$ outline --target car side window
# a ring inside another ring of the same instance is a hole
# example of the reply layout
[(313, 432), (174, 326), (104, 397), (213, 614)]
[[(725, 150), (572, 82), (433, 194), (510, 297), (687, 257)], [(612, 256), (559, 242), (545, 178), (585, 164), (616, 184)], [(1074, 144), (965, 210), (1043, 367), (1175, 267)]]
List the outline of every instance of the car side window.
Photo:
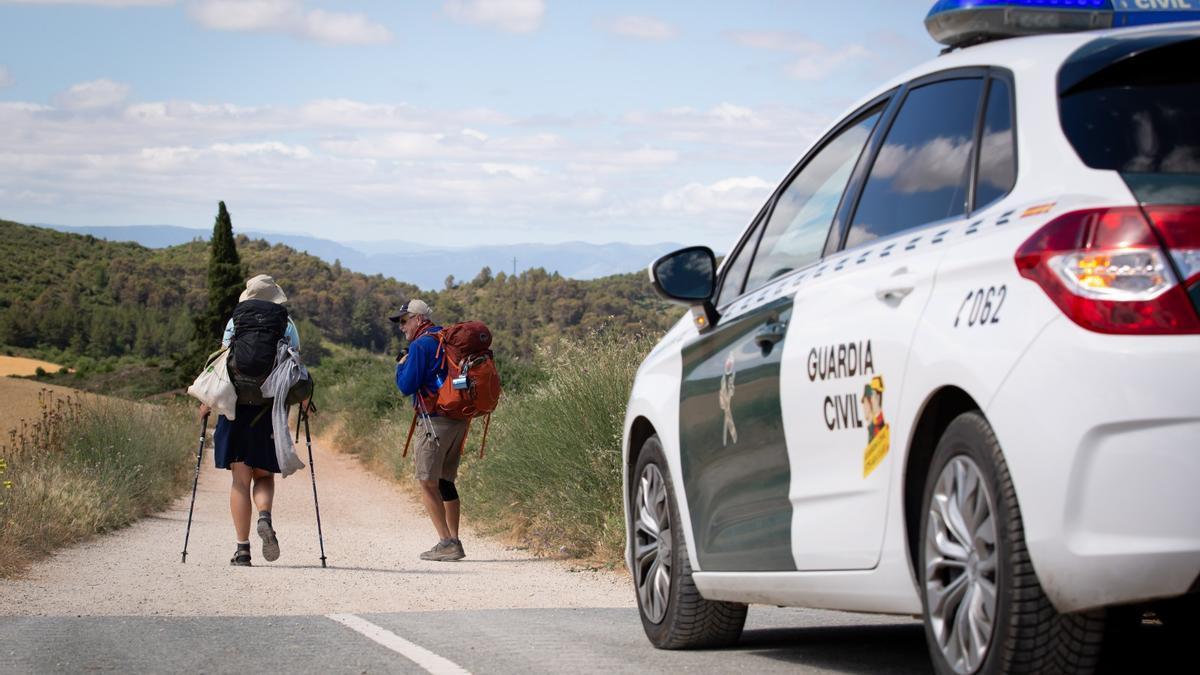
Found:
[(983, 82), (979, 77), (939, 81), (914, 88), (908, 93), (876, 157), (866, 182), (847, 237), (847, 248), (941, 219), (966, 214), (970, 165)]
[(720, 289), (717, 294), (716, 307), (720, 308), (740, 296), (748, 267), (753, 256), (757, 241), (762, 229), (763, 220), (760, 216), (749, 235), (745, 237), (741, 247), (731, 254), (732, 257), (725, 266)]
[(1013, 128), (1012, 101), (1010, 84), (1001, 79), (991, 79), (990, 83), (980, 147), (975, 201), (976, 209), (983, 208), (1009, 193), (1014, 186), (1016, 177), (1016, 161)]
[(813, 156), (780, 194), (768, 220), (748, 276), (745, 288), (750, 291), (781, 275), (809, 264), (819, 259), (850, 176), (882, 112), (882, 106), (878, 106), (844, 129)]

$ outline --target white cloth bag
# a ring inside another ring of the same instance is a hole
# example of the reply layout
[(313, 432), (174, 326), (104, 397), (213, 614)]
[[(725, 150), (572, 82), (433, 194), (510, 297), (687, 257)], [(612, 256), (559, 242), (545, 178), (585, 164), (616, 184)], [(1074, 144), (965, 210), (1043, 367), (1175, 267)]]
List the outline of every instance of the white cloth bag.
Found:
[(210, 407), (212, 411), (231, 420), (235, 419), (237, 399), (236, 390), (228, 375), (227, 364), (229, 349), (223, 348), (210, 356), (203, 370), (188, 389), (187, 393)]

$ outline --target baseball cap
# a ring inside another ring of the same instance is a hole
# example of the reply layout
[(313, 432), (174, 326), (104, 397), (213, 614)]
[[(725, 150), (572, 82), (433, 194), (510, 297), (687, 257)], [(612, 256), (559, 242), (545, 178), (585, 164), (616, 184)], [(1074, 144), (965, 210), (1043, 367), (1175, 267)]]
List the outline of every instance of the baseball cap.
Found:
[(432, 312), (427, 303), (419, 299), (411, 299), (403, 304), (395, 313), (388, 317), (391, 322), (399, 322), (405, 316), (410, 314), (422, 316), (430, 319)]

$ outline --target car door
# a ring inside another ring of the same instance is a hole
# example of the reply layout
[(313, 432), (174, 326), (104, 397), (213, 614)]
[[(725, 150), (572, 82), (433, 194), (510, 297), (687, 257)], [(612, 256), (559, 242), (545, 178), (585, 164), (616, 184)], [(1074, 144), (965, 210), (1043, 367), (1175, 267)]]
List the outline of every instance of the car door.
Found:
[(946, 235), (967, 216), (985, 71), (972, 68), (927, 78), (907, 86), (874, 154), (858, 195), (842, 230), (840, 251), (829, 255), (799, 292), (805, 316), (785, 354), (783, 406), (790, 413), (789, 446), (793, 474), (791, 499), (794, 509), (792, 536), (797, 570), (853, 570), (874, 568), (881, 553), (894, 458), (893, 446), (904, 443), (909, 433), (906, 421), (895, 419), (914, 333), (930, 296)]
[(819, 259), (827, 243), (833, 217), (841, 202), (845, 188), (880, 115), (880, 105), (839, 127), (805, 159), (761, 214), (724, 267), (716, 302), (722, 315), (711, 329), (682, 347), (683, 366), (680, 409), (681, 467), (700, 568), (705, 571), (770, 571), (795, 569), (791, 542), (792, 510), (789, 498), (791, 476), (780, 397), (780, 361), (793, 317), (793, 302), (786, 275)]

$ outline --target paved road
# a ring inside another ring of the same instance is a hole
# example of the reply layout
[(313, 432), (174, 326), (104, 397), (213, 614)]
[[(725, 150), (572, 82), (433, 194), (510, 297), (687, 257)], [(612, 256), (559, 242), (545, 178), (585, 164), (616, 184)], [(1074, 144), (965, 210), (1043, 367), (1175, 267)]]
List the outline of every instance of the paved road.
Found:
[[(722, 651), (668, 652), (654, 650), (644, 638), (635, 609), (530, 609), (421, 612), (355, 615), (401, 640), (401, 654), (328, 617), (7, 617), (0, 620), (0, 673), (113, 672), (246, 672), (417, 673), (446, 671), (453, 666), (475, 673), (637, 672), (642, 673), (712, 672), (777, 673), (928, 673), (930, 669), (920, 624), (910, 619), (792, 609), (754, 607), (740, 646)], [(418, 665), (421, 650), (443, 658)]]

